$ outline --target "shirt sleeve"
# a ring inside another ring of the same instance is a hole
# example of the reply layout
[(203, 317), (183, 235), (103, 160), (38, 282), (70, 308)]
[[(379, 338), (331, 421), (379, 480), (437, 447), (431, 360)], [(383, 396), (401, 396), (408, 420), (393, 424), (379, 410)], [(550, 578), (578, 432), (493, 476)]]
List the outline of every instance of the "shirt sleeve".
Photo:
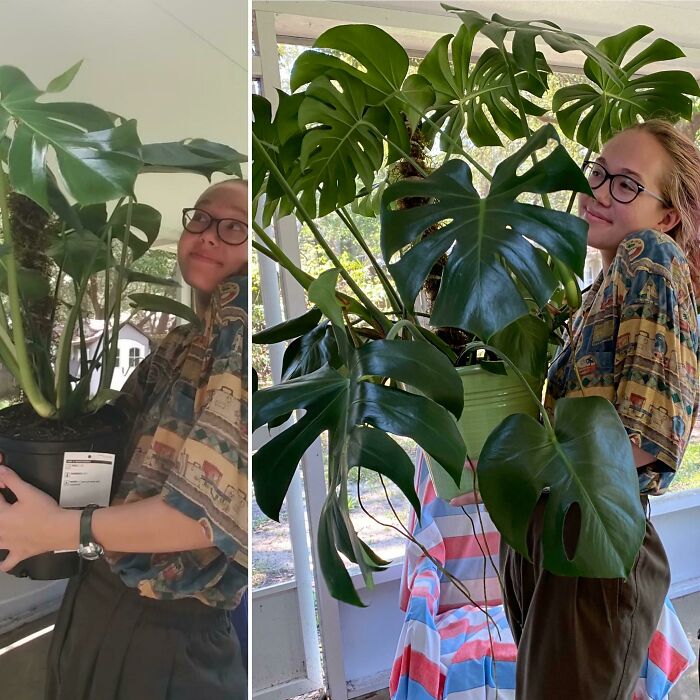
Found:
[(165, 502), (201, 523), (209, 535), (212, 544), (232, 560), (243, 566), (247, 566), (247, 529), (248, 507), (247, 454), (247, 313), (239, 297), (234, 304), (229, 304), (218, 312), (211, 344), (211, 370), (205, 384), (199, 387), (195, 403), (195, 421), (177, 456), (175, 466), (166, 479), (161, 495)]
[(668, 487), (680, 463), (691, 432), (696, 401), (697, 356), (690, 341), (691, 333), (697, 324), (689, 303), (682, 303), (670, 277), (650, 270), (638, 269), (626, 283), (616, 344), (615, 363), (616, 387), (616, 408), (633, 444), (654, 456), (657, 460), (640, 470), (640, 487), (643, 493), (660, 494)]

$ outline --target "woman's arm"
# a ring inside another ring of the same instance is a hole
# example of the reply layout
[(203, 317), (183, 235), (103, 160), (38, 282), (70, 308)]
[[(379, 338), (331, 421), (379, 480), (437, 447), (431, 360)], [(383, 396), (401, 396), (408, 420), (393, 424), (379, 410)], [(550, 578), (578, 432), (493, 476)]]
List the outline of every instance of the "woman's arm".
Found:
[[(0, 487), (9, 488), (18, 499), (11, 505), (0, 497), (0, 548), (10, 550), (7, 558), (0, 565), (0, 571), (6, 572), (28, 557), (49, 551), (78, 549), (80, 511), (60, 508), (51, 497), (25, 482), (14, 472), (6, 467), (0, 467)], [(93, 514), (93, 533), (96, 541), (109, 551), (158, 553), (198, 549), (212, 546), (212, 542), (203, 526), (198, 522), (165, 503), (159, 495), (141, 501), (100, 509)]]

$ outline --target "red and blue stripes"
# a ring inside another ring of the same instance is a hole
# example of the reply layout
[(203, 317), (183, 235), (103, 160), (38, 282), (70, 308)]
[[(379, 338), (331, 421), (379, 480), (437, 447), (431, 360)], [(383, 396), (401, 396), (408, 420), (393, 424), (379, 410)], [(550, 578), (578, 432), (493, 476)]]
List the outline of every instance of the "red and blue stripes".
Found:
[[(459, 580), (459, 584), (452, 583), (419, 547), (409, 542), (404, 560), (400, 604), (406, 615), (391, 673), (390, 690), (392, 700), (496, 700), (509, 700), (514, 700), (516, 647), (505, 616), (496, 569), (498, 565), (499, 534), (483, 507), (465, 506), (463, 511), (436, 497), (423, 454), (419, 453), (417, 468), (417, 491), (422, 504), (421, 523), (411, 514), (410, 527), (415, 537), (438, 563)], [(667, 599), (635, 692), (634, 700), (665, 700), (671, 688), (682, 674), (696, 659), (671, 602)], [(472, 599), (469, 603), (460, 587), (468, 589)]]

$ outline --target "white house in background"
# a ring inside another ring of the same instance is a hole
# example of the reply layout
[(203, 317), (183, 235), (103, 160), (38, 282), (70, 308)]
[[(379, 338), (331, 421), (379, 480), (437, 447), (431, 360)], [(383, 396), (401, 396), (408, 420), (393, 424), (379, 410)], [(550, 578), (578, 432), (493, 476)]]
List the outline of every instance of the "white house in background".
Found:
[[(119, 332), (117, 359), (111, 385), (113, 389), (120, 390), (135, 367), (150, 353), (150, 339), (131, 323), (126, 323)], [(89, 362), (102, 347), (100, 339), (104, 330), (104, 321), (98, 320), (91, 320), (86, 323), (84, 331), (88, 358)], [(78, 376), (80, 371), (80, 338), (74, 338), (71, 351), (70, 372), (72, 376)], [(99, 372), (94, 372), (91, 379), (91, 394), (96, 393), (100, 377)]]

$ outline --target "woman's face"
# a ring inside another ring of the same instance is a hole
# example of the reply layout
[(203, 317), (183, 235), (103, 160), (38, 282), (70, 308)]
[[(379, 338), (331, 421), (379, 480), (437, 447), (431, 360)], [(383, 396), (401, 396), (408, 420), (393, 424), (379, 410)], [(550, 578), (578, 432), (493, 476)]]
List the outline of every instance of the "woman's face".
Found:
[[(248, 260), (247, 249), (247, 242), (237, 245), (228, 244), (219, 239), (216, 228), (217, 224), (213, 221), (202, 234), (194, 234), (184, 230), (178, 244), (178, 261), (185, 281), (195, 289), (206, 294), (211, 294), (220, 283), (232, 275), (245, 274)], [(196, 208), (203, 210), (215, 219), (225, 219), (232, 218), (247, 224), (247, 188), (243, 183), (231, 182), (224, 182), (212, 186), (203, 193), (196, 203)]]
[[(646, 228), (665, 232), (673, 228), (680, 219), (675, 209), (665, 207), (660, 201), (647, 192), (641, 192), (631, 203), (621, 203), (612, 198), (610, 191), (610, 181), (608, 180), (595, 190), (593, 198), (582, 193), (579, 197), (579, 215), (589, 223), (588, 245), (603, 252), (604, 258), (612, 259), (619, 244), (629, 234)], [(661, 196), (663, 176), (672, 166), (670, 157), (654, 136), (638, 129), (619, 133), (604, 145), (600, 156), (596, 159), (611, 175), (620, 174), (628, 175), (650, 191)]]

